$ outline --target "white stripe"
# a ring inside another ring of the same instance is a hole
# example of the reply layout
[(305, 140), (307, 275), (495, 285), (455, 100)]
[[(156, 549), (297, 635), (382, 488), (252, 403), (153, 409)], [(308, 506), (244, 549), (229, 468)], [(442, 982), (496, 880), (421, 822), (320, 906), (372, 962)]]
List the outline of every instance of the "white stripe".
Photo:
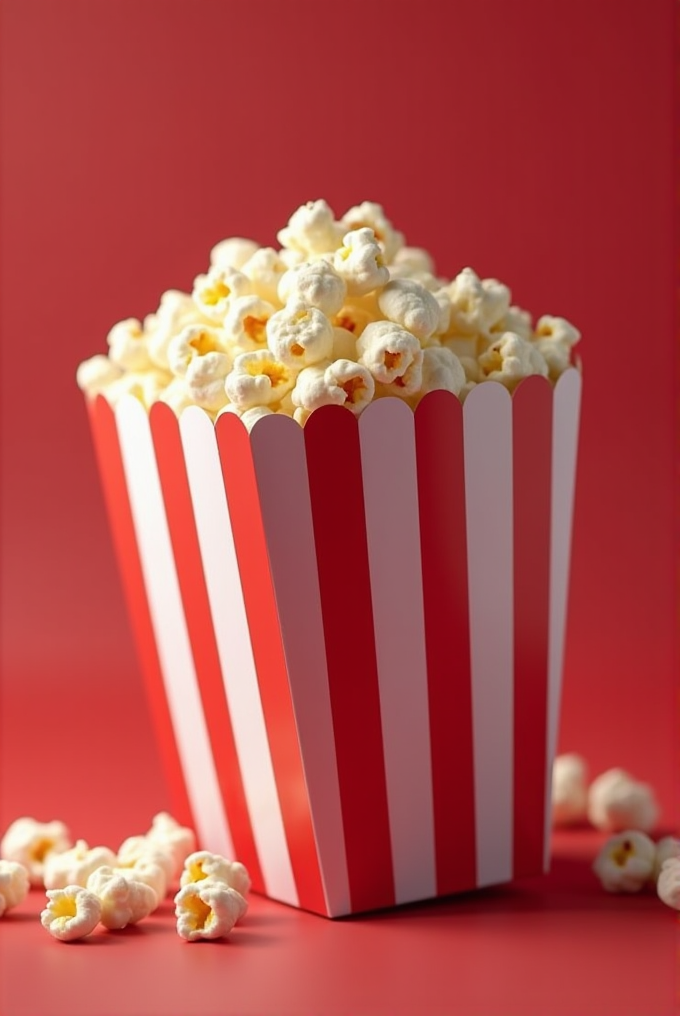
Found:
[(381, 714), (396, 904), (436, 896), (436, 880), (430, 734), (414, 420), (412, 409), (398, 399), (388, 398), (373, 403), (362, 415), (359, 422), (367, 538)]
[(551, 782), (552, 766), (557, 746), (566, 626), (574, 495), (575, 488), (581, 387), (581, 375), (577, 369), (569, 369), (558, 379), (553, 396), (552, 468), (551, 503), (551, 547), (548, 668), (547, 765), (545, 819), (546, 823), (544, 857), (544, 868), (548, 870), (549, 862), (551, 819)]
[(190, 407), (181, 414), (180, 427), (205, 576), (225, 690), (254, 838), (268, 895), (293, 905), (298, 905), (298, 897), (287, 845), (259, 690), (227, 501), (213, 424), (199, 408)]
[(200, 842), (206, 848), (233, 856), (233, 845), (225, 814), (209, 741), (186, 623), (147, 413), (136, 398), (125, 396), (117, 405), (115, 415), (128, 491), (150, 611), (177, 747)]
[(478, 886), (507, 882), (513, 874), (513, 527), (512, 478), (512, 422), (511, 399), (506, 389), (494, 381), (475, 387), (464, 403), (464, 439), (472, 689), (473, 737)]
[(330, 917), (349, 913), (351, 908), (336, 756), (308, 478), (302, 428), (293, 421), (280, 417), (268, 417), (258, 422), (250, 435), (287, 669), (327, 907)]

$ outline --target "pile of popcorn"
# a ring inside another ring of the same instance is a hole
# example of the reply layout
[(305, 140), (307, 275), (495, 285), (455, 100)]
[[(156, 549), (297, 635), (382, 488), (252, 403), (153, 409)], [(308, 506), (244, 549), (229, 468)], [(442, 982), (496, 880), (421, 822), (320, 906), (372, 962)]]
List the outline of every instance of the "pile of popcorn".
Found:
[(344, 405), (357, 416), (373, 399), (396, 395), (414, 408), (427, 392), (444, 388), (463, 400), (474, 386), (486, 380), (498, 381), (512, 391), (524, 377), (537, 374), (555, 381), (570, 364), (579, 332), (562, 317), (543, 316), (533, 325), (530, 313), (511, 303), (510, 289), (495, 278), (481, 279), (467, 266), (452, 280), (437, 276), (431, 256), (423, 249), (408, 246), (377, 203), (365, 202), (348, 210), (338, 221), (326, 201), (320, 200), (300, 206), (277, 236), (281, 248), (263, 247), (251, 240), (236, 237), (223, 240), (212, 249), (208, 271), (196, 277), (190, 294), (174, 290), (163, 293), (157, 311), (140, 320), (130, 318), (117, 323), (108, 334), (108, 355), (97, 355), (79, 365), (77, 383), (91, 398), (100, 393), (113, 405), (126, 393), (137, 397), (147, 409), (156, 401), (167, 403), (178, 415), (189, 405), (199, 406), (214, 420), (223, 413), (236, 413), (249, 429), (262, 415), (285, 414), (303, 425), (314, 410), (328, 404)]
[(668, 905), (680, 911), (680, 840), (671, 836), (664, 837), (655, 844), (648, 834), (655, 828), (659, 818), (660, 810), (652, 787), (638, 780), (621, 768), (608, 769), (588, 785), (588, 768), (584, 759), (576, 753), (557, 756), (553, 765), (552, 784), (552, 816), (554, 825), (565, 826), (587, 821), (601, 831), (615, 833), (604, 844), (592, 867), (607, 892), (635, 893), (650, 885), (655, 885), (660, 899)]
[(90, 848), (85, 840), (73, 842), (68, 828), (62, 821), (41, 822), (29, 817), (18, 818), (7, 830), (0, 844), (0, 916), (22, 902), (31, 886), (46, 888), (47, 904), (41, 915), (42, 926), (58, 940), (69, 942), (88, 936), (99, 925), (110, 930), (119, 930), (136, 923), (153, 913), (179, 879), (179, 890), (174, 897), (177, 933), (187, 941), (225, 937), (248, 909), (246, 899), (251, 883), (245, 865), (206, 851), (197, 851), (194, 833), (166, 813), (158, 813), (147, 833), (127, 838), (116, 852), (104, 846)]

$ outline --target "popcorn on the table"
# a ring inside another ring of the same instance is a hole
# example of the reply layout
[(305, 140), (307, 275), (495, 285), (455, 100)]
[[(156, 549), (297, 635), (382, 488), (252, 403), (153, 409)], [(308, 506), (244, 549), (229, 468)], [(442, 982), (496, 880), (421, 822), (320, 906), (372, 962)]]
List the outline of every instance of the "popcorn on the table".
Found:
[(101, 905), (100, 923), (109, 930), (119, 930), (137, 923), (156, 909), (160, 901), (159, 895), (145, 882), (135, 878), (134, 869), (129, 869), (124, 873), (115, 870), (109, 866), (100, 866), (89, 876), (86, 888), (97, 896)]
[(0, 860), (0, 917), (6, 912), (15, 907), (27, 896), (30, 886), (29, 873), (25, 866), (15, 861)]
[(98, 868), (104, 865), (113, 865), (117, 862), (115, 853), (107, 847), (101, 846), (90, 848), (85, 840), (79, 839), (71, 849), (62, 852), (48, 855), (45, 861), (43, 881), (46, 889), (62, 889), (69, 885), (78, 885), (86, 887), (89, 876)]
[(175, 912), (177, 920), (177, 933), (187, 941), (225, 937), (247, 910), (247, 902), (240, 893), (223, 882), (208, 878), (185, 884), (175, 896)]
[(60, 889), (47, 890), (47, 905), (41, 914), (41, 922), (43, 927), (59, 940), (67, 942), (78, 940), (90, 934), (99, 924), (102, 914), (102, 905), (96, 893), (80, 886), (70, 885)]
[(656, 849), (652, 840), (644, 832), (628, 829), (609, 839), (602, 848), (593, 865), (593, 869), (606, 891), (614, 893), (622, 892), (629, 893), (638, 892), (653, 878)]
[[(496, 278), (482, 278), (468, 265), (451, 280), (438, 276), (431, 255), (421, 247), (407, 246), (403, 234), (391, 223), (381, 205), (364, 200), (338, 217), (323, 199), (302, 204), (278, 233), (279, 250), (243, 237), (230, 237), (212, 246), (207, 270), (194, 279), (191, 294), (172, 289), (162, 294), (158, 308), (142, 319), (127, 317), (111, 327), (107, 337), (109, 356), (98, 354), (83, 362), (77, 370), (77, 383), (90, 399), (102, 393), (113, 406), (125, 395), (137, 398), (147, 410), (156, 401), (165, 402), (178, 416), (189, 406), (198, 406), (214, 421), (224, 412), (235, 413), (249, 429), (259, 419), (272, 413), (291, 416), (302, 425), (320, 405), (339, 404), (358, 414), (374, 399), (393, 396), (414, 408), (428, 391), (447, 389), (463, 401), (477, 384), (494, 380), (512, 391), (524, 378), (537, 374), (554, 382), (571, 364), (580, 332), (564, 318), (544, 314), (534, 326), (529, 312), (512, 303), (510, 289)], [(392, 326), (408, 334), (410, 365), (389, 379), (363, 339), (366, 332), (373, 338)], [(246, 353), (269, 355), (290, 369), (285, 383), (256, 368), (250, 380), (238, 355)], [(372, 382), (346, 366), (348, 361), (366, 367)], [(351, 389), (339, 392), (334, 376), (347, 378)], [(422, 356), (428, 349), (447, 351), (442, 354)]]
[(680, 857), (670, 857), (663, 864), (659, 873), (657, 881), (657, 893), (660, 899), (667, 905), (677, 910), (680, 910)]
[(659, 816), (659, 808), (652, 787), (636, 780), (623, 769), (615, 768), (607, 771), (596, 778), (591, 785), (588, 792), (588, 818), (595, 827), (607, 831), (616, 831), (628, 828), (649, 832), (655, 827)]
[(552, 773), (552, 822), (557, 825), (566, 825), (586, 819), (588, 796), (587, 777), (587, 765), (583, 757), (575, 753), (569, 753), (555, 757)]
[(250, 890), (251, 882), (247, 869), (241, 862), (229, 860), (221, 855), (204, 850), (195, 852), (190, 855), (185, 859), (183, 871), (180, 878), (180, 887), (207, 879), (219, 881), (231, 887), (245, 897)]
[(0, 858), (20, 863), (27, 869), (31, 884), (42, 886), (45, 861), (52, 854), (57, 854), (72, 848), (71, 833), (63, 822), (55, 820), (45, 823), (39, 821), (31, 817), (26, 816), (17, 819), (9, 826), (0, 842)]

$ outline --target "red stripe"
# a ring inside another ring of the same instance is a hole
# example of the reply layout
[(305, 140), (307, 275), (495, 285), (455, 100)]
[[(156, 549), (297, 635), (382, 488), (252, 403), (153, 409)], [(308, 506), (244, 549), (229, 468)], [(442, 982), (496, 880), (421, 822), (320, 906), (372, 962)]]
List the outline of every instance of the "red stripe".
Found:
[(326, 905), (286, 665), (262, 519), (255, 471), (248, 432), (238, 418), (226, 414), (217, 422), (216, 432), (253, 653), (287, 844), (300, 904), (303, 908), (325, 913)]
[(254, 889), (264, 892), (264, 885), (247, 806), (224, 687), (201, 556), (178, 422), (171, 408), (157, 403), (150, 411), (151, 429), (184, 612), (218, 780), (236, 856), (248, 869)]
[(181, 823), (195, 827), (172, 725), (146, 592), (114, 413), (105, 399), (101, 396), (88, 404), (90, 422), (107, 509), (128, 609), (128, 614), (135, 639), (140, 663), (146, 686), (156, 738), (170, 794), (172, 812)]
[(356, 418), (342, 407), (322, 407), (311, 416), (304, 429), (330, 691), (352, 907), (352, 912), (394, 905), (395, 898), (371, 596), (358, 428)]
[(418, 487), (429, 700), (437, 885), (439, 895), (468, 890), (477, 884), (473, 744), (464, 467), (462, 404), (450, 392), (436, 391), (423, 398), (415, 413)]
[(521, 383), (513, 397), (514, 622), (514, 834), (513, 849), (515, 878), (543, 871), (543, 849), (546, 779), (550, 536), (552, 409), (552, 391), (548, 381), (532, 376)]

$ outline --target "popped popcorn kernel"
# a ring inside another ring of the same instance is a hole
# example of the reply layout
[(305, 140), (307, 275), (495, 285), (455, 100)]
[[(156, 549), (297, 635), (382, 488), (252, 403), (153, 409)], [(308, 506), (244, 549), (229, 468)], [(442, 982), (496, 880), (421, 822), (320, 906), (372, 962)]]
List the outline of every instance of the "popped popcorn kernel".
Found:
[(141, 858), (130, 864), (122, 864), (119, 859), (116, 866), (110, 867), (115, 875), (122, 876), (137, 882), (142, 882), (154, 891), (160, 903), (167, 894), (168, 884), (168, 878), (164, 866), (149, 859)]
[(210, 250), (210, 266), (219, 269), (232, 269), (241, 270), (246, 263), (255, 255), (260, 248), (256, 242), (250, 239), (239, 237), (230, 237), (219, 242)]
[[(348, 360), (337, 360), (330, 364), (315, 365), (304, 369), (298, 376), (296, 384), (291, 394), (292, 403), (298, 408), (309, 412), (324, 405), (343, 405), (357, 416), (372, 399), (375, 389), (375, 382), (369, 370), (361, 364)], [(304, 412), (293, 416), (299, 423), (304, 423), (308, 417)]]
[(134, 878), (133, 869), (125, 874), (118, 874), (111, 866), (101, 866), (89, 876), (86, 888), (97, 896), (101, 905), (101, 914), (99, 919), (103, 926), (111, 930), (120, 930), (131, 924), (137, 923), (156, 909), (159, 902), (157, 894), (148, 884)]
[(340, 243), (344, 230), (341, 224), (335, 221), (333, 211), (323, 199), (304, 204), (294, 212), (286, 226), (278, 232), (277, 238), (282, 247), (299, 251), (305, 254), (314, 254), (319, 255), (336, 250)]
[(588, 791), (588, 818), (595, 827), (607, 831), (616, 831), (627, 828), (632, 828), (647, 832), (653, 829), (659, 817), (659, 808), (652, 788), (648, 785), (637, 781), (624, 770), (615, 768), (607, 771), (594, 780)]
[(419, 396), (435, 390), (446, 390), (458, 395), (466, 382), (466, 374), (463, 366), (458, 358), (449, 350), (443, 347), (432, 346), (423, 350), (422, 373), (422, 379)]
[(342, 216), (341, 222), (346, 231), (370, 228), (387, 262), (392, 261), (403, 246), (404, 242), (403, 234), (396, 230), (386, 215), (382, 206), (373, 202), (365, 201), (360, 204), (351, 208)]
[(547, 362), (551, 379), (556, 380), (570, 365), (572, 348), (580, 339), (580, 332), (563, 318), (545, 315), (538, 320), (535, 333), (531, 337), (533, 343)]
[(103, 393), (110, 384), (123, 376), (123, 370), (104, 355), (98, 354), (81, 363), (77, 369), (76, 380), (78, 387), (93, 399), (97, 394)]
[(499, 322), (509, 309), (510, 303), (510, 290), (496, 279), (481, 280), (471, 268), (465, 267), (447, 287), (451, 303), (451, 313), (450, 317), (452, 333), (462, 335), (488, 335), (492, 327)]
[(390, 260), (390, 277), (412, 277), (421, 274), (434, 275), (435, 267), (433, 259), (425, 249), (411, 246), (402, 246)]
[(267, 327), (270, 320), (277, 312), (276, 306), (258, 296), (246, 296), (234, 300), (224, 322), (224, 332), (228, 340), (232, 345), (236, 353), (241, 352), (253, 351), (267, 348)]
[(224, 883), (209, 878), (195, 882), (191, 882), (182, 887), (175, 897), (175, 909), (178, 935), (188, 941), (220, 938), (226, 936), (247, 911), (247, 902), (239, 892)]
[(245, 410), (260, 406), (268, 406), (277, 402), (295, 385), (296, 372), (266, 349), (253, 352), (241, 354), (235, 358), (233, 369), (226, 379), (225, 386), (228, 399), (240, 409)]
[(68, 942), (77, 940), (87, 936), (95, 929), (101, 919), (102, 907), (99, 897), (87, 889), (73, 884), (60, 889), (47, 890), (48, 902), (40, 917), (42, 926), (54, 937), (61, 941)]
[(587, 766), (585, 761), (579, 754), (571, 753), (557, 756), (554, 761), (552, 773), (552, 819), (554, 825), (566, 825), (583, 820), (587, 812)]
[(267, 326), (267, 343), (274, 356), (291, 369), (298, 370), (329, 358), (333, 343), (333, 325), (322, 311), (297, 299), (291, 299), (284, 309), (271, 316)]
[(490, 332), (491, 336), (509, 331), (518, 335), (527, 341), (531, 341), (533, 337), (532, 318), (530, 313), (517, 306), (510, 306), (504, 315), (491, 327)]
[(333, 259), (333, 267), (346, 283), (347, 293), (351, 296), (366, 294), (386, 284), (389, 280), (389, 271), (379, 245), (375, 241), (373, 230), (368, 227), (348, 232), (343, 239), (343, 246), (336, 250)]
[(90, 848), (85, 840), (79, 839), (71, 849), (55, 854), (47, 855), (44, 866), (44, 884), (46, 889), (62, 889), (69, 885), (78, 885), (86, 887), (89, 876), (100, 866), (116, 864), (116, 856), (114, 852), (105, 846)]
[(497, 381), (512, 391), (523, 378), (536, 374), (547, 377), (548, 373), (547, 365), (540, 353), (533, 345), (514, 333), (505, 332), (478, 358), (480, 368), (487, 379)]
[(197, 851), (185, 858), (184, 868), (180, 880), (180, 887), (207, 879), (211, 879), (222, 882), (234, 889), (245, 897), (249, 891), (251, 883), (247, 870), (244, 865), (237, 861), (230, 861), (221, 855), (212, 853), (208, 851)]
[[(138, 319), (129, 318), (115, 324), (106, 337), (109, 348), (109, 356), (112, 362), (127, 370), (147, 370), (153, 366), (148, 346), (148, 336), (144, 326)], [(151, 316), (155, 320), (155, 316)]]
[(231, 302), (237, 297), (247, 295), (252, 292), (252, 282), (241, 272), (232, 268), (210, 268), (207, 274), (197, 276), (194, 282), (192, 293), (193, 300), (203, 315), (218, 324), (222, 323), (230, 307)]
[(290, 269), (281, 277), (278, 288), (278, 297), (284, 304), (292, 300), (299, 300), (311, 307), (315, 307), (328, 317), (331, 317), (340, 311), (346, 299), (347, 287), (344, 280), (327, 261), (320, 260), (313, 262), (304, 262)]
[(15, 907), (24, 900), (30, 889), (29, 871), (21, 864), (14, 861), (0, 860), (0, 917), (6, 912)]
[(676, 857), (671, 857), (664, 862), (659, 873), (657, 881), (657, 893), (662, 902), (673, 909), (680, 910), (680, 858)]
[(662, 868), (666, 861), (673, 859), (680, 859), (680, 839), (672, 836), (668, 836), (663, 838), (656, 843), (656, 852), (654, 870), (654, 877), (655, 881), (658, 879)]
[(151, 839), (148, 835), (136, 835), (125, 839), (118, 849), (115, 867), (133, 868), (140, 864), (151, 863), (158, 866), (163, 870), (167, 882), (171, 881), (175, 875), (177, 866), (175, 850), (166, 842)]
[(186, 857), (196, 849), (196, 840), (194, 832), (190, 828), (182, 826), (168, 812), (160, 812), (153, 817), (151, 827), (145, 836), (150, 842), (171, 852), (174, 860), (174, 868), (171, 878), (178, 877)]
[(610, 838), (600, 852), (593, 865), (594, 872), (599, 877), (604, 889), (611, 893), (622, 892), (631, 893), (640, 891), (651, 878), (654, 870), (655, 846), (648, 836), (637, 830), (626, 830)]
[(385, 318), (401, 326), (421, 340), (429, 338), (436, 331), (440, 317), (440, 307), (434, 296), (418, 283), (407, 279), (395, 279), (387, 283), (378, 296), (378, 305)]
[(375, 381), (385, 385), (393, 385), (399, 395), (411, 395), (420, 388), (422, 376), (423, 350), (417, 338), (410, 332), (396, 324), (384, 321), (370, 323), (364, 330), (357, 343), (359, 362), (369, 370)]
[(31, 884), (42, 886), (45, 860), (51, 854), (56, 854), (68, 850), (72, 845), (70, 833), (66, 825), (62, 822), (55, 820), (45, 823), (40, 822), (31, 817), (20, 817), (9, 826), (0, 842), (0, 859), (17, 862), (27, 869)]
[(258, 249), (248, 261), (242, 267), (243, 274), (249, 278), (252, 284), (254, 295), (279, 309), (281, 303), (278, 293), (280, 281), (290, 269), (281, 253), (270, 247)]
[(365, 307), (355, 303), (345, 303), (335, 315), (331, 318), (331, 322), (334, 328), (340, 328), (350, 332), (356, 339), (360, 336), (365, 328), (374, 318)]

